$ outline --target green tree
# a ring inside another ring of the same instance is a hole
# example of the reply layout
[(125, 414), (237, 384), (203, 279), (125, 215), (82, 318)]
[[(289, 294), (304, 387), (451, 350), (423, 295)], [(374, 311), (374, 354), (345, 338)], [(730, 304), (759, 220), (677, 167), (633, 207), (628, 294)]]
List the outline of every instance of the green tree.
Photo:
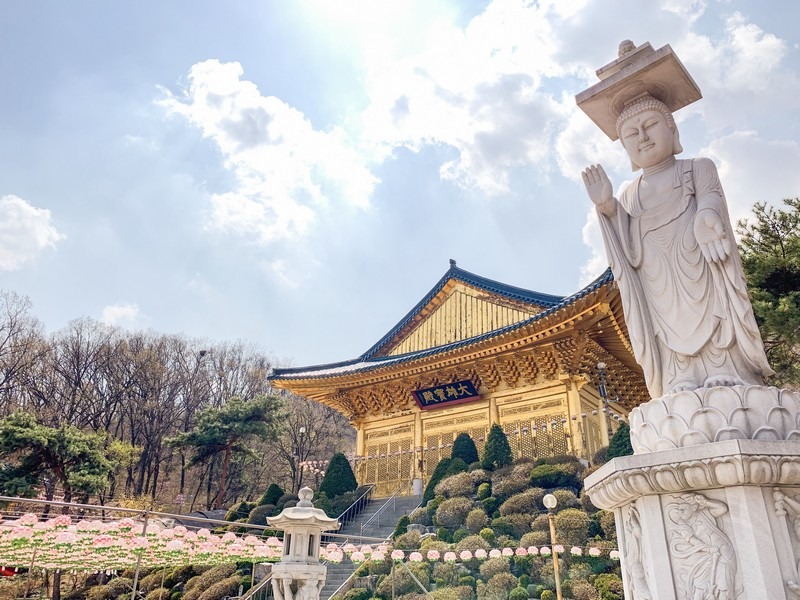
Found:
[(435, 497), (435, 488), (441, 480), (445, 478), (451, 462), (451, 458), (447, 457), (440, 460), (437, 464), (425, 489), (423, 496), (423, 506)]
[[(7, 465), (0, 475), (0, 482), (4, 493), (26, 496), (30, 496), (48, 480), (62, 487), (65, 502), (70, 502), (75, 494), (91, 494), (101, 492), (108, 483), (108, 479), (115, 466), (106, 447), (106, 435), (102, 433), (88, 433), (69, 425), (58, 427), (48, 427), (39, 423), (34, 415), (24, 412), (16, 412), (0, 421), (0, 459)], [(46, 486), (48, 497), (52, 499), (53, 486)]]
[(454, 442), (452, 451), (451, 458), (461, 458), (468, 466), (479, 461), (478, 451), (474, 442), (468, 433), (462, 431), (456, 438)]
[(493, 470), (511, 464), (513, 460), (513, 455), (506, 435), (498, 424), (494, 423), (491, 427), (484, 450), (484, 455), (481, 463), (483, 468), (489, 470)]
[(285, 494), (283, 489), (274, 482), (269, 485), (259, 502), (259, 505), (265, 505), (269, 504), (273, 505), (277, 505), (279, 498)]
[(358, 486), (356, 479), (351, 466), (349, 462), (343, 453), (337, 453), (333, 455), (320, 485), (320, 493), (325, 493), (327, 497), (332, 499), (347, 492), (355, 490)]
[(627, 423), (622, 422), (612, 437), (610, 441), (606, 455), (606, 461), (616, 457), (632, 455), (634, 453), (633, 450), (630, 438), (630, 429)]
[(800, 387), (800, 198), (784, 199), (785, 210), (777, 209), (764, 203), (756, 203), (753, 208), (754, 218), (750, 220), (740, 220), (736, 226), (741, 239), (739, 247), (755, 316), (759, 326), (769, 362), (776, 373), (769, 383), (781, 386)]
[(227, 487), (231, 460), (234, 455), (243, 455), (252, 453), (247, 446), (248, 441), (255, 438), (265, 440), (277, 432), (282, 402), (277, 398), (272, 396), (260, 396), (248, 401), (235, 397), (230, 399), (226, 404), (219, 408), (210, 407), (198, 413), (197, 423), (192, 430), (180, 433), (169, 441), (170, 445), (192, 448), (194, 453), (189, 465), (205, 463), (222, 453), (222, 463), (218, 490), (213, 507), (220, 510)]

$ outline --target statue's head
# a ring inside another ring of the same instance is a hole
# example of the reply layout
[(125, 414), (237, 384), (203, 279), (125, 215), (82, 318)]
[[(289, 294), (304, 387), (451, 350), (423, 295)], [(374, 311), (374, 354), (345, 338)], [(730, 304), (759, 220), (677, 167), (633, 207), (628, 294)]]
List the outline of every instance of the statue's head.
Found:
[(638, 164), (635, 154), (626, 139), (626, 125), (639, 121), (647, 114), (655, 114), (671, 132), (671, 147), (663, 150), (674, 155), (679, 154), (683, 150), (680, 143), (678, 130), (672, 114), (665, 104), (652, 96), (645, 94), (627, 104), (619, 115), (616, 122), (616, 128), (618, 136), (625, 147), (631, 159), (631, 166), (633, 171), (640, 169), (643, 165)]

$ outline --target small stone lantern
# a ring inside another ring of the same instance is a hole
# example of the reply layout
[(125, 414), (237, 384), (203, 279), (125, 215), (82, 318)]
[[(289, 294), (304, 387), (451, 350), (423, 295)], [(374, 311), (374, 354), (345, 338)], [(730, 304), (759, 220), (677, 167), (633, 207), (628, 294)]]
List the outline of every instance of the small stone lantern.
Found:
[(320, 592), (325, 583), (327, 567), (319, 562), (319, 557), (322, 532), (339, 529), (340, 525), (337, 519), (330, 518), (321, 510), (314, 507), (312, 502), (313, 492), (308, 486), (299, 491), (299, 503), (294, 507), (284, 509), (278, 516), (266, 518), (270, 527), (284, 531), (283, 554), (281, 561), (274, 565), (272, 585), (274, 596), (279, 600), (318, 600)]

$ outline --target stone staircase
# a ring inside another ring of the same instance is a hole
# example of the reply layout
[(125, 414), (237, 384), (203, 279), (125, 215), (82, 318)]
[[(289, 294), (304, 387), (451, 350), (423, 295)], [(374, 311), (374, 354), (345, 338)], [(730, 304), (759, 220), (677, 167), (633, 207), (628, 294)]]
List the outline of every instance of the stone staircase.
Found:
[[(350, 538), (351, 543), (359, 545), (358, 536), (373, 538), (387, 539), (393, 532), (398, 521), (403, 515), (407, 515), (421, 503), (421, 496), (402, 496), (388, 499), (384, 498), (373, 498), (367, 506), (356, 518), (341, 529), (336, 543), (341, 545), (345, 542), (343, 536)], [(356, 566), (345, 557), (341, 563), (336, 564), (332, 563), (328, 564), (326, 583), (320, 594), (320, 600), (328, 600), (331, 596), (350, 576), (355, 570)], [(375, 516), (380, 509), (380, 515)]]

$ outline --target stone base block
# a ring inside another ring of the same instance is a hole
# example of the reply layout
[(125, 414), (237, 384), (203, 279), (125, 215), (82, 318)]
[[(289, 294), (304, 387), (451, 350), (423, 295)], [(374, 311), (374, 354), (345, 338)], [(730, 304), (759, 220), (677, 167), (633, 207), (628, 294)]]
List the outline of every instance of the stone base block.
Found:
[(614, 511), (621, 556), (626, 597), (638, 600), (761, 600), (800, 599), (800, 443), (785, 441), (730, 440), (615, 459), (585, 479), (586, 488), (595, 506)]

